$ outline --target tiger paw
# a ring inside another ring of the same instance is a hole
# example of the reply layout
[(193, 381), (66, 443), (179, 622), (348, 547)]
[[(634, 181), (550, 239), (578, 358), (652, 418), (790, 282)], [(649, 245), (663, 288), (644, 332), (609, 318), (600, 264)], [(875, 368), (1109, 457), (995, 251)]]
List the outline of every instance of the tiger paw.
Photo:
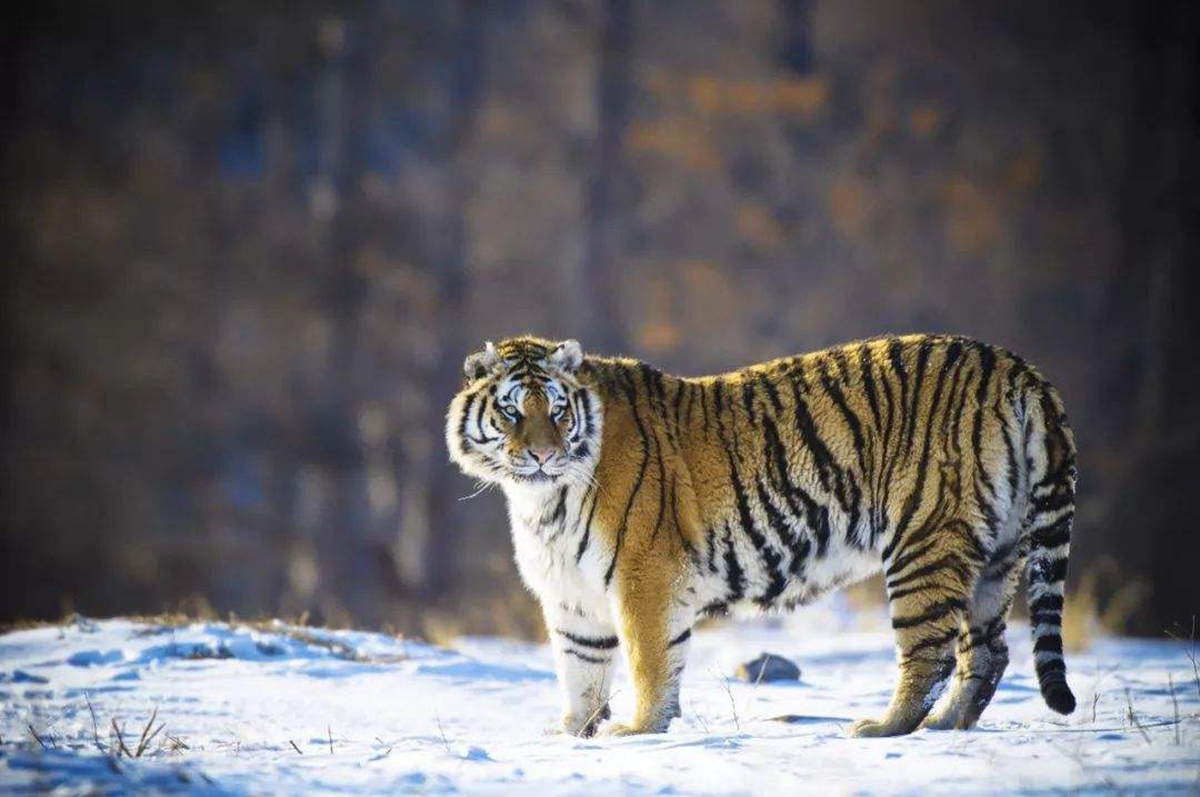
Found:
[(932, 714), (926, 717), (918, 727), (922, 729), (939, 730), (952, 730), (957, 728), (957, 718), (947, 711), (946, 713), (935, 715)]
[(595, 734), (601, 721), (608, 719), (611, 715), (610, 708), (606, 705), (600, 709), (584, 714), (569, 713), (564, 716), (562, 723), (563, 731), (570, 735), (585, 738), (590, 738)]
[(668, 716), (653, 724), (639, 725), (629, 725), (622, 723), (610, 723), (599, 731), (598, 736), (619, 737), (646, 734), (656, 734), (666, 732), (672, 718)]
[(869, 719), (863, 719), (854, 723), (849, 730), (849, 736), (857, 738), (875, 738), (902, 735), (910, 731), (896, 727), (888, 723)]

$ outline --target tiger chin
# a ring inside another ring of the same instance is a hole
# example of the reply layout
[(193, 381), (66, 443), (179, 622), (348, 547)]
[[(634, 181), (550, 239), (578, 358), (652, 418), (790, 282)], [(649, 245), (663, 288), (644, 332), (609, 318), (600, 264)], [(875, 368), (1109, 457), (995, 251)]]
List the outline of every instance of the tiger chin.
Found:
[[(1036, 670), (1044, 700), (1055, 712), (1070, 713), (1075, 707), (1062, 656), (1061, 615), (1076, 483), (1076, 446), (1058, 394), (1029, 364), (1003, 349), (957, 336), (913, 335), (872, 339), (767, 362), (718, 376), (684, 379), (631, 359), (585, 356), (579, 343), (517, 336), (466, 357), (464, 386), (451, 402), (445, 432), (451, 458), (467, 475), (502, 487), (507, 498), (516, 561), (523, 580), (541, 602), (564, 702), (563, 729), (578, 736), (662, 733), (680, 712), (680, 683), (693, 626), (699, 618), (738, 609), (787, 610), (832, 589), (883, 570), (900, 674), (885, 715), (853, 724), (852, 736), (898, 736), (922, 727), (969, 730), (988, 706), (1009, 660), (1004, 628), (1023, 571), (1026, 576)], [(613, 668), (619, 656), (628, 666), (634, 691), (634, 713), (626, 723), (607, 723)], [(950, 692), (934, 706), (948, 680)]]

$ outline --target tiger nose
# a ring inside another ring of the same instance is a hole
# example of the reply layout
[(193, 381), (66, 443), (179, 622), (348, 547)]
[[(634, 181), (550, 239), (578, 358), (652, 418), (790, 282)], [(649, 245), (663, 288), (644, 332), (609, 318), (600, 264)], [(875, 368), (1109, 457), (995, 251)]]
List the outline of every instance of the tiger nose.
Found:
[(555, 453), (553, 448), (529, 448), (528, 453), (533, 460), (540, 465), (546, 464)]

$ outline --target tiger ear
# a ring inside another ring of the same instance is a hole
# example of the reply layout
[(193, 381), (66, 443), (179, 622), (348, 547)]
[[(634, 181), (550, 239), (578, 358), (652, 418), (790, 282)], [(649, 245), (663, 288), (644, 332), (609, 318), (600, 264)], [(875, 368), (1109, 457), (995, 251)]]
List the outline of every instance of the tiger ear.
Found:
[(464, 376), (469, 380), (482, 378), (497, 369), (501, 362), (500, 358), (492, 342), (487, 340), (483, 351), (472, 354), (465, 358), (463, 365)]
[(548, 360), (551, 366), (570, 374), (575, 373), (582, 363), (583, 353), (578, 340), (570, 339), (559, 344), (549, 356)]

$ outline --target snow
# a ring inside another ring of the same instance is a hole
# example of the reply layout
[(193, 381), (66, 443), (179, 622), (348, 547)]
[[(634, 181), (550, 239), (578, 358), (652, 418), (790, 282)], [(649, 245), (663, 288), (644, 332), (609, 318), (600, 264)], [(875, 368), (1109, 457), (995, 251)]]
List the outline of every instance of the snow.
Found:
[[(553, 732), (561, 708), (548, 647), (505, 639), (463, 638), (452, 650), (378, 634), (291, 627), (280, 623), (249, 626), (207, 623), (168, 627), (127, 620), (85, 621), (0, 635), (0, 792), (123, 793), (140, 790), (205, 793), (736, 794), (795, 792), (820, 794), (1039, 793), (1118, 791), (1126, 793), (1195, 793), (1200, 790), (1200, 692), (1188, 642), (1101, 638), (1085, 653), (1068, 655), (1069, 677), (1081, 706), (1071, 718), (1059, 717), (1043, 705), (1033, 673), (1027, 627), (1010, 630), (1011, 666), (979, 728), (971, 732), (925, 731), (894, 739), (850, 739), (844, 733), (852, 720), (882, 713), (896, 674), (890, 634), (878, 612), (856, 621), (836, 598), (786, 618), (736, 622), (696, 632), (683, 687), (683, 715), (664, 736), (578, 739)], [(804, 671), (798, 683), (752, 685), (731, 679), (737, 665), (765, 651), (793, 658)], [(622, 672), (615, 685), (614, 720), (630, 715), (630, 690)], [(133, 754), (153, 712), (158, 711), (140, 758), (119, 755), (113, 721)]]

